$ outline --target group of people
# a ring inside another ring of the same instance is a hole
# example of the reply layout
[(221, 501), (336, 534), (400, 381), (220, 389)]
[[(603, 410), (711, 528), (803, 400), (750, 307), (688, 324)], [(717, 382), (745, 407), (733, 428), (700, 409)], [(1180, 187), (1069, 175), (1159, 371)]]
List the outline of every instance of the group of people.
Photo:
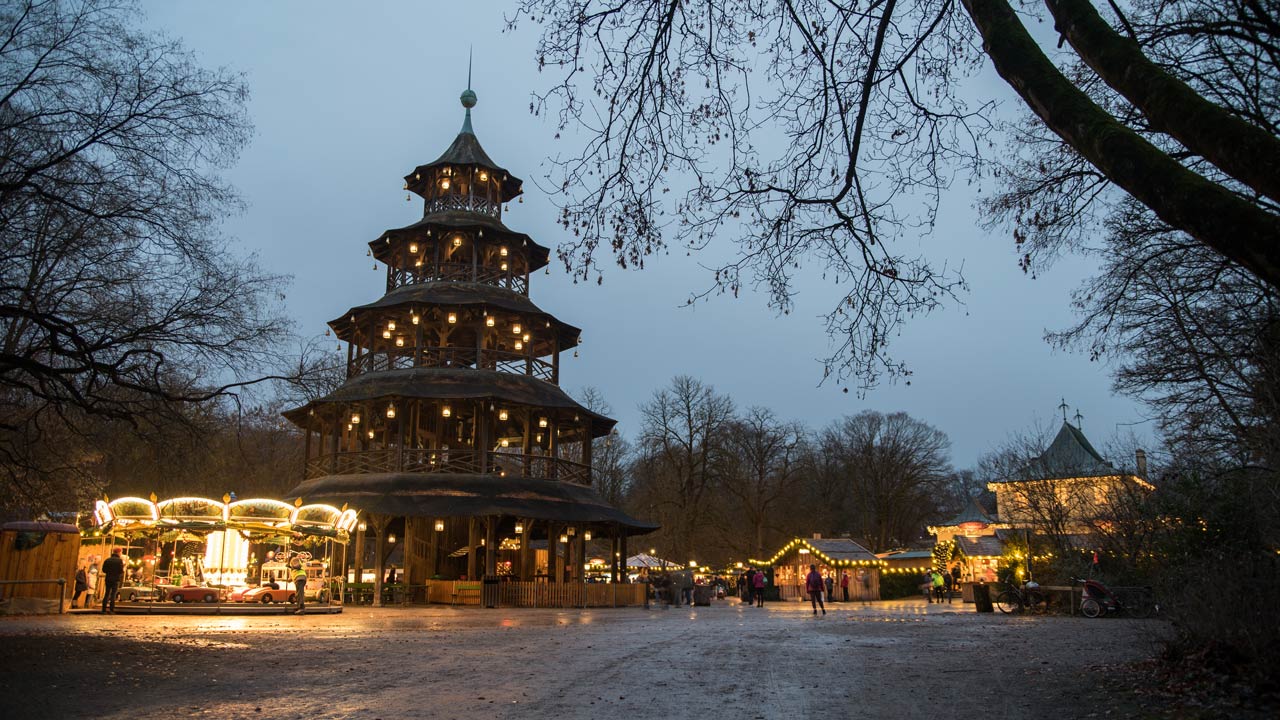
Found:
[[(115, 602), (125, 574), (125, 564), (118, 549), (112, 551), (111, 555), (103, 561), (96, 576), (103, 585), (102, 606), (101, 610), (103, 614), (115, 612)], [(77, 569), (74, 580), (74, 593), (71, 605), (76, 607), (81, 595), (85, 595), (83, 607), (87, 607), (94, 594), (90, 582), (90, 574), (87, 567), (82, 566)]]
[(944, 598), (950, 604), (954, 592), (959, 590), (960, 578), (961, 571), (958, 565), (952, 567), (949, 573), (944, 572), (936, 568), (932, 568), (925, 571), (921, 579), (920, 589), (924, 597), (931, 604), (935, 602), (942, 603)]
[(765, 590), (767, 585), (767, 577), (764, 572), (753, 568), (749, 568), (738, 576), (737, 584), (739, 597), (742, 603), (758, 607), (763, 607)]

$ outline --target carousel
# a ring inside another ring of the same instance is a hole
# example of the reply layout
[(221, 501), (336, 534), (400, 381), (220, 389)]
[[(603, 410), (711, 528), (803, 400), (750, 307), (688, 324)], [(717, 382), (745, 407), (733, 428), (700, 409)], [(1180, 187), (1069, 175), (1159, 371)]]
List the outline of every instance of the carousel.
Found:
[(160, 500), (153, 494), (150, 498), (128, 497), (97, 500), (92, 516), (93, 527), (83, 536), (80, 563), (91, 576), (113, 549), (119, 550), (127, 570), (117, 598), (123, 609), (142, 607), (151, 613), (159, 606), (174, 608), (192, 603), (217, 613), (252, 607), (281, 611), (297, 601), (292, 566), (299, 565), (306, 569), (305, 602), (335, 609), (341, 605), (343, 579), (337, 569), (343, 566), (346, 546), (357, 523), (357, 510), (325, 504), (288, 503), (268, 498), (237, 499), (228, 493), (221, 501), (209, 498), (183, 497)]

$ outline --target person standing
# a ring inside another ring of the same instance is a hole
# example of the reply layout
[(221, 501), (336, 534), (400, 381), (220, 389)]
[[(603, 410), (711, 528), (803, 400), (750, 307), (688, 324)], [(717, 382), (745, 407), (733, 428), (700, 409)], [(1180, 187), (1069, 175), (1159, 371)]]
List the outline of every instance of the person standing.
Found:
[(828, 600), (832, 600), (834, 593), (834, 577), (829, 571), (825, 577), (825, 598)]
[(932, 582), (933, 574), (931, 570), (926, 569), (922, 577), (922, 582), (919, 586), (924, 596), (929, 603), (932, 603)]
[(745, 583), (744, 581), (745, 591), (744, 599), (747, 605), (753, 605), (755, 601), (755, 578), (757, 571), (753, 568), (748, 568), (745, 574)]
[(951, 568), (950, 576), (951, 574), (951, 588), (952, 592), (958, 592), (960, 588), (961, 569), (958, 563)]
[(858, 580), (860, 588), (860, 595), (863, 605), (869, 604), (871, 588), (871, 578), (870, 573), (861, 567), (858, 571)]
[(932, 578), (932, 583), (935, 596), (938, 603), (941, 604), (945, 590), (945, 584), (946, 582), (943, 577), (943, 573), (936, 569), (931, 572)]
[[(88, 578), (85, 566), (80, 566), (76, 572), (74, 582), (74, 592), (72, 604), (75, 608), (81, 594), (86, 594), (89, 588), (88, 583)], [(87, 595), (83, 606), (87, 607), (89, 600), (89, 596)]]
[(299, 559), (295, 558), (291, 565), (293, 569), (293, 575), (295, 587), (295, 597), (297, 606), (293, 613), (296, 614), (302, 614), (305, 608), (305, 594), (307, 578), (307, 573), (304, 565)]
[(753, 593), (756, 603), (756, 607), (763, 607), (764, 602), (765, 576), (764, 571), (757, 571), (753, 578)]
[(850, 577), (848, 571), (843, 571), (841, 576), (840, 585), (842, 592), (842, 602), (849, 603), (849, 591)]
[(105, 585), (101, 613), (105, 615), (108, 611), (114, 615), (116, 599), (125, 570), (119, 549), (113, 549), (110, 557), (103, 561), (101, 571)]
[(805, 588), (810, 597), (814, 615), (818, 615), (818, 609), (821, 608), (823, 616), (826, 614), (825, 607), (822, 596), (825, 585), (823, 578), (817, 570), (816, 564), (810, 564), (810, 571), (806, 577)]

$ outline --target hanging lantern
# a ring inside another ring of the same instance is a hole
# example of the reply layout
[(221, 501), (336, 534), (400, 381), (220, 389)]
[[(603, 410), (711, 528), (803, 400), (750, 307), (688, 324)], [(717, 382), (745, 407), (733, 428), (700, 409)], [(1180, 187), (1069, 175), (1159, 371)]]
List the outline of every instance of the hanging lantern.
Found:
[(524, 525), (520, 522), (516, 522), (514, 528), (514, 532), (517, 534), (523, 534), (524, 530)]
[(442, 416), (446, 418), (451, 417), (452, 412), (451, 407), (446, 405), (442, 409)]
[(450, 180), (447, 178), (445, 178), (440, 181), (440, 186), (442, 190), (449, 190), (450, 186)]
[(571, 526), (567, 528), (567, 534), (571, 536), (575, 535), (577, 530), (573, 527)]
[(540, 417), (538, 423), (540, 428), (546, 428), (548, 425), (548, 421), (546, 417)]
[(453, 239), (453, 247), (459, 247), (463, 244), (463, 239), (461, 235), (455, 235)]
[(494, 316), (487, 316), (485, 322), (486, 326), (491, 328), (495, 326), (495, 320)]
[(523, 342), (519, 340), (515, 342), (514, 347), (515, 350), (519, 351), (523, 350)]
[(500, 446), (504, 448), (508, 448), (509, 446), (509, 440), (505, 438), (503, 438), (500, 442)]
[(412, 324), (417, 325), (419, 324), (420, 320), (420, 316), (414, 313), (411, 317)]
[(501, 257), (506, 258), (504, 257), (508, 257), (508, 249), (504, 246), (500, 248), (499, 253)]
[(369, 430), (367, 433), (367, 437), (372, 440), (375, 436), (375, 432), (373, 430)]
[(559, 536), (559, 542), (563, 544), (567, 544), (568, 542), (568, 536), (563, 534)]
[(525, 333), (522, 337), (523, 341), (528, 342), (530, 339), (530, 335), (529, 333)]
[(394, 331), (395, 331), (397, 326), (395, 322), (393, 321), (389, 321), (387, 326), (389, 330)]
[(541, 433), (538, 433), (535, 437), (535, 442), (540, 443), (541, 443), (543, 437)]
[(390, 339), (391, 337), (391, 331), (389, 330), (384, 330), (381, 336), (385, 339)]
[(505, 262), (502, 262), (500, 266), (500, 270), (504, 272), (508, 270), (508, 263), (504, 261)]
[(353, 425), (350, 423), (348, 423), (346, 427), (347, 431), (352, 431), (353, 429)]
[(411, 242), (409, 246), (409, 252), (412, 254), (416, 254), (419, 248), (416, 242)]
[(394, 533), (388, 534), (387, 540), (389, 544), (394, 544), (396, 541), (396, 537)]
[(434, 524), (434, 529), (436, 532), (440, 532), (444, 531), (445, 527), (445, 522), (441, 519), (437, 519)]
[(509, 415), (508, 411), (504, 407), (504, 409), (499, 410), (498, 417), (500, 421), (504, 421), (508, 420)]
[(386, 416), (388, 419), (392, 419), (396, 417), (396, 412), (394, 404), (389, 404), (386, 411)]
[(405, 342), (403, 336), (397, 336), (395, 340), (395, 345), (398, 347), (404, 347)]
[(357, 413), (352, 413), (350, 420), (351, 425), (357, 425), (360, 423), (361, 419), (360, 415)]
[(480, 182), (488, 182), (488, 175), (487, 171), (481, 171), (479, 175)]
[(512, 332), (516, 335), (520, 335), (522, 330), (522, 326), (518, 323), (514, 323), (512, 326)]
[(457, 314), (453, 312), (449, 312), (447, 316), (447, 322), (450, 324), (457, 324)]
[(591, 541), (592, 539), (592, 533), (588, 530), (586, 531), (585, 531), (583, 535), (583, 539), (586, 541)]

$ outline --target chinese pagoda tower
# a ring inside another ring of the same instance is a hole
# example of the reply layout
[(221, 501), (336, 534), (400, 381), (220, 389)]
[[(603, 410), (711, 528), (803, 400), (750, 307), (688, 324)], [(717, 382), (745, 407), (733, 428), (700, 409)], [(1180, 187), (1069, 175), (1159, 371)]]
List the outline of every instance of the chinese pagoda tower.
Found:
[[(656, 528), (608, 505), (592, 487), (592, 440), (609, 435), (616, 421), (586, 409), (560, 389), (561, 357), (579, 344), (581, 331), (539, 308), (529, 299), (530, 275), (548, 264), (549, 249), (502, 224), (502, 207), (522, 193), (522, 182), (488, 157), (471, 128), (471, 111), (478, 99), (469, 87), (460, 97), (466, 114), (460, 133), (440, 157), (405, 176), (405, 189), (423, 198), (423, 217), (411, 225), (386, 231), (369, 244), (371, 257), (386, 266), (386, 294), (373, 302), (350, 309), (328, 326), (347, 347), (347, 379), (336, 391), (284, 414), (305, 432), (306, 461), (303, 481), (288, 496), (310, 502), (347, 503), (362, 510), (353, 562), (359, 579), (367, 534), (374, 536), (377, 583), (384, 577), (383, 564), (398, 540), (403, 551), (401, 582), (416, 586), (427, 579), (505, 575), (525, 580), (572, 581), (581, 579), (587, 540), (612, 540), (609, 572), (616, 581), (625, 569), (626, 537)], [(536, 553), (543, 540), (549, 552)]]

